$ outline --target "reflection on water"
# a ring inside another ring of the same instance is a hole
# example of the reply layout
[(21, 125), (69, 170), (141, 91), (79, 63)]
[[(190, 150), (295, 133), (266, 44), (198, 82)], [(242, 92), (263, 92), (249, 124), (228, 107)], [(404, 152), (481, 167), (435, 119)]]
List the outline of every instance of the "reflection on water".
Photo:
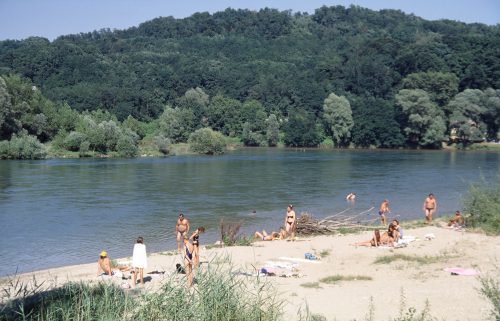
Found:
[[(3, 245), (0, 249), (0, 275), (21, 271), (94, 261), (100, 249), (108, 250), (112, 258), (130, 256), (134, 241), (138, 235), (144, 236), (150, 252), (175, 248), (174, 224), (179, 212), (184, 212), (194, 228), (203, 225), (208, 231), (203, 235), (202, 242), (212, 242), (217, 239), (219, 219), (243, 221), (243, 232), (250, 234), (257, 229), (276, 230), (283, 221), (286, 204), (294, 203), (297, 213), (307, 211), (319, 218), (346, 210), (345, 195), (352, 191), (357, 194), (356, 204), (348, 213), (355, 214), (378, 205), (385, 198), (389, 199), (392, 215), (404, 220), (421, 217), (422, 202), (429, 192), (433, 192), (438, 198), (438, 215), (451, 213), (460, 207), (460, 196), (467, 191), (469, 182), (478, 181), (481, 176), (491, 178), (499, 173), (499, 153), (481, 152), (365, 151), (336, 151), (265, 149), (246, 149), (221, 156), (211, 157), (200, 156), (138, 159), (91, 159), (0, 162), (0, 230)], [(366, 219), (377, 218), (376, 209), (366, 213)], [(249, 215), (255, 209), (256, 215)]]

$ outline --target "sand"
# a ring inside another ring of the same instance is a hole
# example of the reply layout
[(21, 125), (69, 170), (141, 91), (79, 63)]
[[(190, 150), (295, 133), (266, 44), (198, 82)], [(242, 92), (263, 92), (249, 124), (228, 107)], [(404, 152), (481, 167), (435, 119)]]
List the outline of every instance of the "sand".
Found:
[[(267, 261), (282, 261), (278, 257), (304, 258), (304, 253), (324, 254), (319, 263), (304, 261), (298, 265), (300, 277), (266, 277), (275, 287), (284, 301), (284, 320), (297, 320), (299, 310), (305, 311), (306, 305), (313, 314), (320, 314), (330, 320), (363, 320), (370, 312), (370, 301), (373, 300), (374, 320), (389, 320), (399, 315), (402, 292), (406, 298), (406, 308), (415, 307), (419, 312), (423, 310), (428, 299), (430, 307), (430, 314), (440, 320), (490, 320), (490, 303), (479, 293), (480, 283), (478, 277), (454, 275), (442, 270), (449, 267), (473, 268), (485, 275), (498, 276), (500, 237), (488, 236), (478, 233), (454, 231), (443, 227), (430, 226), (405, 230), (405, 235), (413, 235), (418, 239), (404, 248), (390, 249), (351, 246), (356, 242), (371, 239), (370, 231), (356, 234), (300, 238), (296, 241), (255, 242), (253, 246), (206, 249), (202, 246), (201, 261), (207, 261), (216, 256), (229, 255), (240, 270), (251, 273), (255, 272), (254, 267), (259, 268), (265, 265)], [(98, 280), (96, 263), (57, 268), (19, 275), (20, 280), (29, 281), (35, 276), (38, 283), (45, 282), (43, 286), (57, 286), (69, 281)], [(162, 271), (170, 273), (175, 269), (175, 264), (181, 262), (181, 255), (169, 255), (165, 253), (155, 253), (148, 256), (149, 267), (145, 272)], [(383, 264), (373, 263), (378, 257), (406, 254), (411, 257), (430, 257), (432, 262), (419, 263), (399, 260)], [(342, 281), (331, 284), (323, 283), (321, 279), (332, 275), (372, 277), (372, 280), (360, 280)], [(151, 291), (161, 285), (164, 275), (152, 275), (152, 279), (143, 286), (140, 291)], [(425, 234), (433, 233), (436, 237), (426, 241)], [(5, 286), (8, 278), (1, 278), (0, 286)], [(126, 281), (115, 278), (118, 285)]]

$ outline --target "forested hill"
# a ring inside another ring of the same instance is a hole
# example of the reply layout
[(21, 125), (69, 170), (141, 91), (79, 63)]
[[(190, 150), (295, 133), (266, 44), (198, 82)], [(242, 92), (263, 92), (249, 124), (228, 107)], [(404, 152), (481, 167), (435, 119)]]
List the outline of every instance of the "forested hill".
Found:
[[(271, 9), (256, 11), (230, 9), (212, 14), (199, 12), (185, 19), (158, 18), (126, 30), (104, 30), (60, 37), (53, 41), (35, 37), (20, 41), (0, 41), (0, 74), (17, 74), (30, 79), (53, 102), (66, 102), (77, 111), (106, 109), (123, 121), (129, 114), (137, 119), (148, 122), (159, 117), (164, 111), (165, 105), (187, 109), (185, 92), (196, 87), (211, 99), (231, 99), (242, 102), (254, 100), (263, 105), (266, 115), (275, 114), (280, 122), (289, 121), (292, 115), (297, 115), (296, 124), (309, 128), (321, 118), (322, 129), (317, 129), (337, 143), (353, 143), (360, 146), (399, 146), (422, 139), (422, 133), (414, 133), (405, 111), (411, 109), (404, 103), (423, 99), (438, 107), (437, 114), (429, 113), (429, 117), (443, 116), (443, 124), (429, 125), (434, 130), (449, 132), (453, 110), (449, 103), (463, 92), (480, 97), (483, 102), (498, 94), (500, 86), (500, 27), (449, 21), (429, 21), (394, 10), (374, 11), (355, 6), (320, 7), (312, 15)], [(324, 107), (325, 99), (332, 93), (348, 101), (353, 121), (348, 135), (335, 136), (335, 128), (328, 125), (328, 114)], [(498, 115), (491, 111), (471, 118), (482, 132), (494, 137), (498, 130)], [(193, 112), (200, 118), (206, 118), (213, 129), (222, 129), (211, 123), (210, 116), (193, 107)], [(235, 130), (225, 130), (225, 134), (241, 136), (242, 126)], [(304, 140), (290, 145), (318, 145)]]

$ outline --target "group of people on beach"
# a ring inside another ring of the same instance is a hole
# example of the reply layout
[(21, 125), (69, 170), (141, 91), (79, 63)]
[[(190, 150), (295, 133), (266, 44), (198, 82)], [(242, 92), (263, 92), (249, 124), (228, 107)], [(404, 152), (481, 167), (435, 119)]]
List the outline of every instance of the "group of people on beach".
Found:
[(399, 241), (399, 239), (403, 237), (403, 231), (397, 219), (394, 219), (389, 225), (387, 230), (381, 234), (379, 229), (375, 229), (373, 238), (371, 240), (355, 243), (353, 244), (356, 246), (371, 246), (375, 247), (382, 246), (392, 246)]
[[(205, 227), (198, 227), (189, 237), (190, 222), (185, 218), (183, 213), (180, 213), (175, 226), (175, 232), (177, 240), (178, 249), (178, 253), (182, 254), (184, 266), (184, 273), (186, 273), (188, 280), (188, 285), (191, 286), (193, 281), (193, 270), (199, 267), (200, 262), (199, 255), (199, 235), (205, 232)], [(141, 284), (144, 284), (144, 269), (147, 268), (147, 256), (146, 247), (144, 243), (144, 237), (138, 237), (134, 246), (133, 251), (131, 266), (124, 265), (112, 266), (111, 262), (106, 251), (101, 251), (97, 262), (98, 268), (97, 275), (115, 276), (121, 276), (123, 272), (127, 271), (133, 273), (133, 278), (132, 288), (137, 284), (138, 276)], [(181, 239), (183, 245), (181, 248)]]
[(264, 230), (260, 231), (256, 231), (254, 234), (254, 238), (264, 241), (283, 240), (289, 236), (292, 240), (295, 238), (296, 225), (297, 221), (296, 214), (293, 208), (294, 208), (292, 204), (288, 204), (285, 216), (284, 225), (279, 228), (279, 232), (274, 231), (269, 234)]

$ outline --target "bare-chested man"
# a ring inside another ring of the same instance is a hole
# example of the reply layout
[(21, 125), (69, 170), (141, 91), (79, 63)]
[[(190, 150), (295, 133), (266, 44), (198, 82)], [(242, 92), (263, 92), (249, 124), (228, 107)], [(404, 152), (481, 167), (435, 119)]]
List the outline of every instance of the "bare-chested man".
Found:
[(180, 243), (183, 238), (186, 234), (187, 237), (189, 230), (190, 226), (188, 220), (184, 218), (184, 214), (180, 213), (176, 224), (175, 231), (176, 232), (178, 248), (178, 251), (180, 254), (181, 250)]
[(379, 215), (381, 220), (381, 224), (384, 225), (388, 224), (387, 223), (386, 218), (386, 214), (390, 212), (390, 210), (388, 206), (389, 203), (387, 199), (383, 199), (385, 200), (380, 204), (379, 213)]
[(431, 192), (425, 200), (423, 205), (423, 209), (425, 214), (426, 222), (428, 224), (432, 221), (432, 217), (434, 213), (437, 209), (437, 202), (433, 194)]
[(285, 227), (286, 235), (291, 235), (292, 239), (294, 239), (295, 235), (296, 215), (293, 209), (293, 205), (288, 205), (285, 220)]

